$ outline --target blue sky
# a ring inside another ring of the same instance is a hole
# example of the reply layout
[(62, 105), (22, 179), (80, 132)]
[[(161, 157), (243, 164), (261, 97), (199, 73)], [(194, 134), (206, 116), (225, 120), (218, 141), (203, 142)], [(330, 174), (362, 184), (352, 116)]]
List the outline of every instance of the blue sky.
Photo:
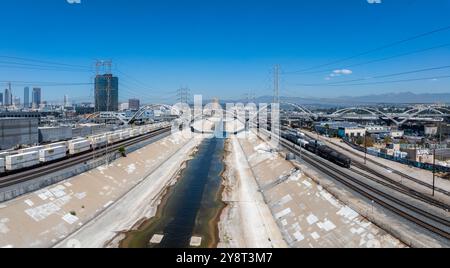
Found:
[[(96, 59), (112, 59), (121, 81), (121, 100), (136, 96), (147, 102), (170, 101), (179, 86), (188, 86), (192, 92), (202, 94), (206, 97), (237, 98), (250, 91), (259, 96), (271, 94), (273, 64), (279, 64), (285, 73), (309, 68), (350, 56), (422, 33), (450, 26), (450, 0), (382, 0), (382, 4), (369, 4), (367, 0), (317, 0), (311, 1), (295, 0), (177, 0), (152, 1), (142, 0), (81, 0), (81, 4), (70, 4), (65, 0), (2, 0), (0, 4), (2, 15), (0, 30), (0, 56), (17, 57), (91, 67)], [(352, 67), (346, 66), (450, 43), (450, 29), (334, 65), (313, 69), (324, 72), (300, 75), (286, 74), (281, 76), (282, 96), (325, 97), (407, 91), (418, 92), (449, 92), (449, 79), (426, 80), (402, 83), (335, 87), (322, 84), (449, 65), (450, 46), (443, 47), (386, 61)], [(45, 65), (47, 64), (0, 57), (0, 86), (5, 87), (4, 81), (23, 81), (77, 83), (90, 83), (94, 72), (60, 68), (44, 70), (26, 64)], [(76, 100), (87, 100), (93, 96), (92, 86), (47, 86), (34, 83), (43, 88), (44, 99), (58, 101), (66, 94)], [(450, 69), (439, 70), (368, 81), (373, 82), (450, 75)], [(16, 83), (13, 87), (14, 92), (21, 96), (23, 85)]]

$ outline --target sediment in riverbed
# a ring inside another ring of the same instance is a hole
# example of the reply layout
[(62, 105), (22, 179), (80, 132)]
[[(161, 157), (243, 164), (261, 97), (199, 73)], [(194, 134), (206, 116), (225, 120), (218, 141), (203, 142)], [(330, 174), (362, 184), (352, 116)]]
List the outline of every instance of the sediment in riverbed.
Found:
[(156, 214), (150, 217), (145, 217), (136, 222), (130, 230), (122, 231), (104, 247), (111, 247), (126, 248), (133, 247), (132, 242), (129, 236), (134, 232), (152, 224), (162, 216), (163, 209), (165, 206), (170, 195), (171, 191), (181, 177), (182, 173), (185, 169), (188, 162), (192, 160), (198, 151), (198, 146), (196, 146), (185, 160), (181, 165), (179, 169), (176, 173), (168, 182), (155, 199), (156, 201), (154, 205), (157, 209), (156, 210)]
[[(218, 228), (217, 226), (221, 212), (225, 205), (221, 200), (221, 196), (223, 191), (223, 163), (224, 157), (222, 149), (223, 145), (221, 140), (207, 141), (202, 148), (202, 152), (198, 156), (198, 151), (187, 160), (183, 165), (188, 168), (180, 169), (171, 186), (164, 188), (167, 190), (163, 194), (155, 216), (151, 218), (144, 219), (136, 224), (133, 229), (121, 233), (122, 237), (125, 233), (125, 239), (120, 240), (120, 247), (140, 247), (179, 246), (184, 245), (187, 233), (192, 233), (192, 236), (198, 236), (202, 237), (202, 242), (201, 247), (216, 247), (219, 241)], [(149, 241), (154, 234), (164, 234), (166, 237), (161, 245), (148, 245)], [(202, 166), (205, 157), (207, 158), (211, 157), (211, 162), (206, 166)], [(187, 224), (180, 230), (172, 225), (181, 223)], [(188, 203), (184, 203), (186, 198), (188, 198)], [(179, 214), (181, 208), (183, 214)], [(195, 218), (195, 222), (190, 221)]]

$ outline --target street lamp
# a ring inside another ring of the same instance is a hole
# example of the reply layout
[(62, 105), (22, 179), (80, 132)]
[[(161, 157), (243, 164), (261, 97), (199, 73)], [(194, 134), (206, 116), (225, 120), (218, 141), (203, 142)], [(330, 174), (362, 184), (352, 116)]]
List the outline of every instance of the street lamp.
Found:
[(434, 147), (433, 154), (433, 181), (432, 196), (435, 196), (435, 181), (436, 165), (436, 147)]
[(364, 164), (367, 165), (367, 130), (365, 131), (364, 140), (365, 153), (364, 160)]

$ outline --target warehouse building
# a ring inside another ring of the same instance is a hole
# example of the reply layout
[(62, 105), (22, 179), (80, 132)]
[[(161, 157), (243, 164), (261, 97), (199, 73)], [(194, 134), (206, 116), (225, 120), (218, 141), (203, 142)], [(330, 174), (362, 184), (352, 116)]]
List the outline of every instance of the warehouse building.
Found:
[(318, 133), (334, 137), (348, 138), (352, 138), (363, 137), (366, 135), (366, 128), (362, 127), (358, 124), (350, 122), (341, 122), (322, 122), (315, 125), (315, 129)]
[(39, 143), (39, 133), (38, 129), (39, 119), (37, 118), (0, 118), (0, 150), (6, 150), (23, 145), (34, 145)]
[(61, 126), (59, 127), (40, 127), (39, 130), (39, 142), (42, 143), (50, 143), (60, 141), (64, 141), (72, 139), (72, 128), (68, 126)]

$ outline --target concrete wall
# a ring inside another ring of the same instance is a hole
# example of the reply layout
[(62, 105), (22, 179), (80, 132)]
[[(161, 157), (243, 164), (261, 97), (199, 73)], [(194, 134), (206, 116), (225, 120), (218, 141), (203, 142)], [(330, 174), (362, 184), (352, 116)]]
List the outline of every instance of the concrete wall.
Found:
[(70, 127), (45, 127), (43, 128), (39, 128), (39, 142), (42, 143), (46, 143), (62, 141), (72, 139), (72, 128)]
[(94, 126), (86, 126), (74, 128), (72, 130), (72, 134), (74, 138), (81, 137), (85, 137), (93, 135), (101, 134), (105, 132), (112, 131), (114, 127), (110, 126), (100, 125), (96, 125)]
[(38, 118), (0, 118), (0, 150), (7, 150), (19, 145), (31, 145), (38, 144), (39, 142), (38, 126), (39, 120)]
[[(94, 160), (89, 161), (51, 174), (46, 176), (12, 186), (0, 189), (0, 203), (6, 201), (11, 200), (27, 193), (33, 192), (52, 185), (83, 173), (98, 167), (106, 164), (106, 157), (101, 157)], [(127, 148), (127, 153), (131, 153), (154, 142), (159, 139), (169, 136), (172, 133), (168, 132), (157, 137), (149, 139), (143, 142), (134, 145)], [(109, 162), (111, 162), (121, 157), (121, 153), (111, 153), (108, 158)]]
[[(103, 157), (69, 168), (40, 178), (39, 178), (19, 184), (1, 189), (0, 190), (0, 202), (11, 200), (24, 194), (38, 190), (54, 184), (98, 167), (105, 164), (105, 158)], [(112, 161), (118, 158), (120, 154), (112, 154), (109, 160)]]

